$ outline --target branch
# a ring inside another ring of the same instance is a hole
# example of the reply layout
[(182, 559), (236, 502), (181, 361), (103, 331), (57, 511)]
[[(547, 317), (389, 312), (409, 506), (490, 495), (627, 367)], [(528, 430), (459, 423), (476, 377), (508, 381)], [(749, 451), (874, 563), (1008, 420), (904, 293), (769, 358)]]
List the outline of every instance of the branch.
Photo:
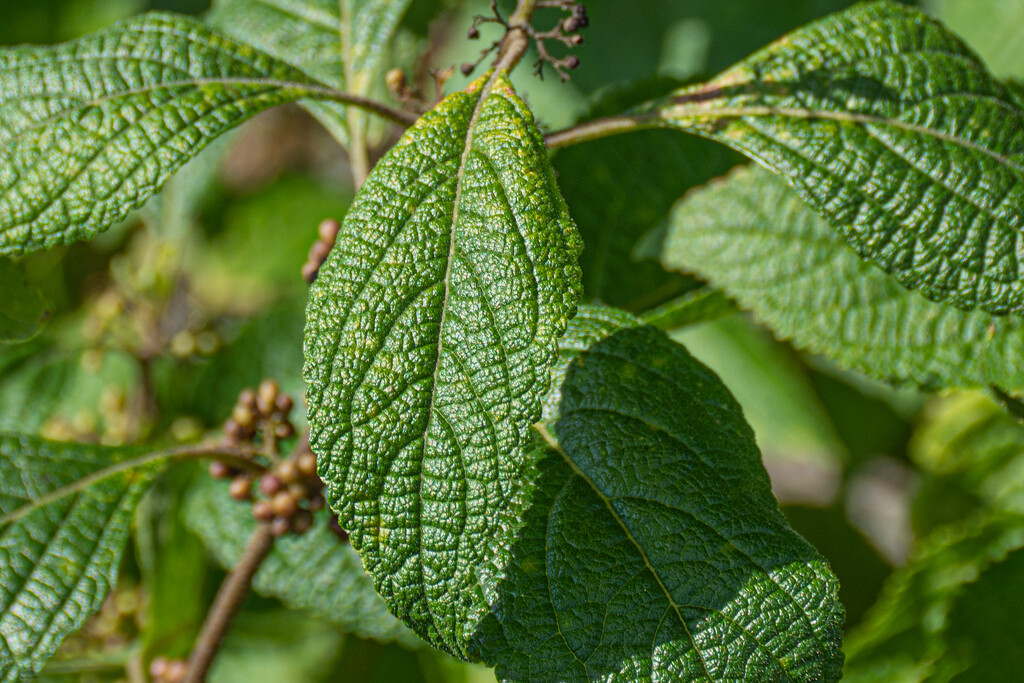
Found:
[(529, 46), (529, 36), (528, 27), (538, 4), (538, 0), (518, 0), (517, 7), (507, 21), (509, 29), (501, 42), (496, 59), (493, 66), (496, 72), (506, 71), (511, 72), (526, 53)]
[(549, 150), (554, 150), (585, 142), (641, 129), (652, 128), (658, 126), (659, 117), (655, 113), (630, 116), (620, 116), (604, 118), (588, 122), (546, 135), (544, 139)]
[(253, 577), (272, 548), (275, 537), (267, 523), (260, 523), (251, 536), (243, 555), (238, 563), (225, 579), (221, 586), (205, 621), (195, 647), (189, 659), (188, 673), (183, 683), (200, 683), (204, 681), (230, 624), (247, 594)]

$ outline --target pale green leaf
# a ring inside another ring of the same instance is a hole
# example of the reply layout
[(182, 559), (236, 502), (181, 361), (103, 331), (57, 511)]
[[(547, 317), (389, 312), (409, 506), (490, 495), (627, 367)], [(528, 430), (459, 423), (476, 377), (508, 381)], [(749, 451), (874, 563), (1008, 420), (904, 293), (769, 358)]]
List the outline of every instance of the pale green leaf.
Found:
[(924, 0), (923, 7), (963, 38), (977, 52), (999, 78), (1024, 78), (1024, 0), (972, 0), (968, 3), (961, 0)]
[(965, 45), (938, 22), (905, 5), (883, 0), (861, 4), (798, 30), (702, 86), (683, 90), (657, 104), (659, 123), (720, 140), (786, 177), (805, 199), (830, 220), (862, 257), (875, 263), (906, 286), (967, 310), (979, 308), (998, 314), (1024, 311), (1024, 109)]
[(560, 382), (546, 408), (555, 420), (545, 435), (550, 447), (540, 456), (523, 525), (512, 547), (512, 561), (492, 594), (490, 612), (476, 633), (474, 654), (495, 667), (500, 679), (521, 681), (661, 681), (665, 680), (836, 681), (841, 670), (840, 633), (843, 612), (837, 598), (838, 583), (823, 559), (787, 525), (773, 496), (751, 431), (735, 401), (716, 376), (665, 335), (619, 312), (583, 309), (574, 321), (563, 346)]
[(161, 187), (168, 177), (218, 135), (267, 108), (306, 97), (332, 97), (336, 94), (290, 66), (213, 32), (193, 19), (167, 14), (148, 14), (56, 47), (17, 47), (0, 51), (0, 254), (18, 254), (89, 238), (120, 220)]
[(8, 259), (0, 257), (0, 343), (22, 341), (30, 338), (36, 334), (50, 314), (47, 308), (47, 304), (41, 293), (27, 282), (24, 275), (17, 265)]
[[(301, 536), (287, 536), (279, 539), (255, 576), (252, 585), (258, 593), (277, 598), (290, 608), (306, 610), (333, 623), (345, 632), (385, 642), (396, 641), (411, 647), (422, 645), (422, 641), (390, 614), (383, 600), (378, 596), (355, 551), (350, 544), (341, 541), (328, 527), (329, 511), (316, 514), (316, 523), (312, 530)], [(242, 556), (247, 541), (257, 525), (251, 514), (251, 506), (240, 504), (228, 495), (226, 484), (206, 477), (191, 490), (184, 514), (187, 525), (202, 538), (207, 548), (225, 568), (233, 567)]]
[(337, 241), (310, 294), (305, 346), (311, 440), (332, 505), (389, 608), (426, 640), (454, 654), (465, 655), (467, 632), (484, 606), (479, 574), (485, 570), (501, 573), (516, 520), (530, 426), (539, 416), (559, 338), (579, 299), (579, 239), (554, 180), (546, 150), (530, 113), (502, 74), (450, 96), (418, 122), (377, 165), (350, 210)]
[[(829, 473), (838, 479), (846, 450), (831, 418), (802, 366), (789, 349), (741, 316), (732, 317), (686, 328), (672, 334), (674, 340), (684, 345), (691, 354), (717, 374), (733, 393), (756, 436), (758, 445), (768, 465), (799, 467), (806, 472)], [(827, 503), (835, 491), (826, 489), (801, 491), (783, 477), (775, 494), (788, 503), (807, 495), (805, 502)]]
[[(387, 46), (411, 0), (216, 0), (208, 18), (211, 23), (227, 33), (255, 46), (273, 56), (296, 66), (334, 88), (366, 96), (380, 70)], [(305, 105), (342, 143), (348, 142), (351, 117), (362, 113), (348, 112), (339, 103), (311, 102)]]
[(116, 580), (120, 559), (129, 532), (133, 509), (159, 469), (152, 462), (135, 468), (129, 459), (140, 451), (50, 442), (26, 436), (0, 435), (0, 634), (0, 681), (30, 680), (40, 670), (67, 635), (76, 631), (95, 612)]
[(906, 565), (890, 578), (878, 603), (872, 608), (863, 624), (853, 631), (845, 643), (848, 657), (844, 680), (851, 683), (877, 683), (933, 681), (990, 681), (1003, 679), (1007, 671), (1020, 671), (1019, 615), (1024, 606), (1021, 592), (1015, 588), (1024, 569), (1024, 524), (1018, 516), (992, 516), (944, 528), (930, 535)]
[(1024, 426), (988, 396), (980, 392), (958, 392), (933, 400), (922, 414), (909, 449), (911, 457), (921, 472), (921, 481), (914, 505), (914, 526), (919, 533), (956, 520), (979, 510), (999, 511), (1019, 514), (1024, 513)]
[(871, 265), (860, 260), (838, 235), (779, 178), (761, 169), (744, 169), (680, 202), (673, 214), (662, 257), (665, 265), (698, 274), (735, 299), (775, 333), (802, 348), (831, 357), (841, 365), (879, 379), (931, 388), (998, 385), (1010, 391), (1024, 391), (1024, 323), (1017, 317), (999, 317), (980, 312), (964, 312), (908, 291)]

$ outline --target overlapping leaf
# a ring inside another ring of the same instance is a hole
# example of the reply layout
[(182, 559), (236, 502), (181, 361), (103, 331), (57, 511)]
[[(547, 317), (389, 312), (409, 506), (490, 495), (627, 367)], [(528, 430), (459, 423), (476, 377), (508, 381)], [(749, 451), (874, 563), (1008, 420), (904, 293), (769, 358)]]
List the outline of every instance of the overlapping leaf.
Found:
[[(259, 593), (278, 598), (291, 608), (307, 610), (339, 626), (343, 631), (384, 642), (397, 641), (409, 646), (418, 646), (423, 642), (391, 615), (382, 599), (377, 594), (354, 549), (331, 532), (327, 526), (328, 511), (317, 515), (316, 526), (305, 535), (285, 537), (277, 542), (253, 579), (253, 587)], [(256, 523), (247, 507), (229, 498), (226, 486), (207, 478), (191, 491), (185, 511), (186, 522), (203, 540), (209, 550), (227, 568), (234, 566), (243, 554), (246, 542), (254, 530)]]
[(1013, 392), (1024, 391), (1024, 324), (1016, 317), (998, 317), (978, 311), (967, 313), (906, 290), (873, 266), (860, 260), (835, 232), (780, 179), (761, 169), (740, 170), (724, 181), (689, 196), (674, 210), (662, 257), (667, 266), (699, 274), (727, 293), (775, 332), (800, 347), (829, 356), (841, 364), (879, 379), (931, 388), (998, 385)]
[(842, 233), (861, 256), (876, 263), (908, 287), (967, 310), (979, 308), (998, 314), (1024, 310), (1024, 108), (963, 43), (936, 21), (904, 5), (886, 0), (862, 4), (796, 31), (703, 86), (684, 90), (656, 104), (659, 122), (720, 140), (781, 174)]
[(329, 91), (295, 68), (213, 32), (194, 20), (173, 15), (150, 14), (114, 25), (108, 29), (56, 47), (20, 47), (0, 51), (0, 254), (17, 254), (88, 238), (119, 220), (157, 190), (171, 174), (218, 135), (259, 112), (279, 104), (311, 96), (331, 96)]
[(575, 319), (562, 350), (563, 366), (545, 411), (554, 419), (548, 448), (540, 458), (524, 524), (515, 541), (509, 574), (498, 584), (490, 612), (476, 635), (474, 653), (490, 663), (503, 680), (620, 681), (689, 680), (836, 681), (841, 671), (840, 630), (842, 611), (836, 596), (838, 586), (825, 561), (787, 526), (771, 493), (752, 434), (738, 406), (718, 379), (666, 336), (617, 312), (587, 309)]
[(28, 284), (23, 273), (10, 259), (0, 257), (0, 315), (0, 343), (26, 340), (36, 334), (49, 315), (46, 302), (41, 293), (35, 288)]
[(998, 680), (1023, 665), (1018, 647), (1020, 610), (1024, 607), (1020, 591), (1012, 589), (1024, 568), (1024, 527), (1019, 516), (991, 516), (940, 530), (930, 536), (906, 566), (890, 578), (881, 598), (862, 625), (852, 633), (847, 643), (848, 663), (843, 681), (860, 683), (901, 681)]
[(124, 462), (139, 451), (49, 442), (31, 437), (0, 435), (0, 634), (0, 681), (30, 680), (39, 671), (67, 634), (77, 631), (88, 617), (97, 610), (115, 581), (135, 506), (158, 470), (157, 466), (126, 467)]
[(915, 531), (920, 534), (985, 510), (1019, 514), (1024, 512), (1024, 426), (987, 395), (979, 392), (957, 392), (932, 401), (921, 417), (909, 453), (922, 474), (915, 502), (913, 519)]
[[(211, 23), (226, 32), (263, 50), (277, 58), (294, 65), (336, 89), (363, 95), (369, 94), (372, 80), (377, 74), (389, 41), (411, 0), (217, 0), (208, 18)], [(342, 105), (326, 102), (310, 102), (305, 105), (343, 143), (349, 138), (349, 119)]]
[(514, 531), (530, 425), (539, 417), (557, 342), (579, 298), (579, 240), (554, 181), (544, 145), (529, 112), (503, 75), (496, 75), (451, 96), (419, 121), (375, 168), (350, 211), (334, 248), (311, 291), (305, 345), (311, 439), (332, 504), (390, 609), (433, 645), (464, 656), (466, 636), (485, 602), (479, 584), (484, 571), (500, 575), (507, 558), (508, 536)]

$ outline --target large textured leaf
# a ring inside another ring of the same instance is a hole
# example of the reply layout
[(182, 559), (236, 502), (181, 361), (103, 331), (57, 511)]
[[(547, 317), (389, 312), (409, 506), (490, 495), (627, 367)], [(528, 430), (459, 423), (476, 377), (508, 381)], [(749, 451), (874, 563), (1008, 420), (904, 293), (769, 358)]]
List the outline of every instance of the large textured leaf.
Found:
[[(216, 0), (207, 20), (222, 30), (265, 51), (271, 55), (296, 66), (334, 88), (362, 95), (368, 94), (373, 79), (377, 74), (388, 43), (411, 0)], [(335, 103), (311, 102), (306, 105), (340, 141), (347, 142), (349, 135), (349, 118), (354, 112), (347, 115), (343, 106)]]
[(858, 5), (793, 33), (705, 85), (681, 91), (658, 105), (661, 123), (721, 140), (785, 176), (804, 198), (827, 217), (863, 257), (876, 263), (906, 286), (967, 310), (978, 307), (997, 314), (1024, 310), (1024, 109), (961, 41), (940, 24), (911, 8), (885, 0)]
[(0, 681), (31, 680), (68, 634), (76, 631), (99, 606), (115, 581), (135, 505), (158, 470), (153, 463), (143, 467), (118, 467), (138, 451), (49, 442), (31, 437), (0, 435), (0, 634)]
[(736, 172), (726, 180), (687, 197), (675, 210), (664, 246), (663, 261), (668, 266), (699, 274), (727, 293), (779, 335), (801, 347), (836, 359), (840, 364), (880, 379), (930, 388), (998, 385), (1015, 392), (1024, 391), (1024, 324), (1016, 317), (999, 317), (979, 312), (964, 312), (906, 290), (872, 266), (860, 260), (827, 223), (812, 210), (782, 180), (759, 168)]
[(311, 291), (305, 345), (311, 439), (332, 504), (390, 609), (430, 642), (452, 653), (464, 655), (466, 632), (484, 603), (477, 578), (485, 564), (501, 573), (508, 537), (514, 530), (523, 462), (531, 425), (538, 417), (559, 338), (579, 299), (579, 239), (556, 186), (545, 147), (529, 112), (501, 74), (450, 96), (417, 123), (377, 165), (348, 214), (336, 244)]
[(119, 220), (157, 190), (171, 174), (218, 135), (259, 112), (278, 104), (312, 96), (326, 96), (329, 91), (295, 68), (211, 31), (191, 18), (152, 13), (57, 47), (20, 47), (0, 51), (0, 254), (17, 254), (88, 238)]
[(49, 315), (46, 302), (40, 292), (26, 282), (24, 274), (11, 260), (0, 257), (0, 316), (0, 343), (18, 341), (23, 341), (35, 335)]
[(737, 404), (717, 378), (662, 333), (615, 312), (582, 310), (563, 346), (563, 359), (575, 357), (559, 374), (562, 378), (546, 409), (557, 416), (548, 438), (558, 442), (541, 457), (523, 528), (517, 535), (507, 576), (497, 586), (490, 613), (475, 638), (475, 653), (494, 666), (501, 679), (522, 681), (665, 680), (836, 681), (843, 659), (839, 650), (842, 609), (836, 595), (838, 584), (824, 560), (787, 525), (772, 495), (754, 440)]
[(930, 536), (907, 565), (890, 578), (877, 605), (847, 640), (848, 663), (843, 681), (854, 683), (915, 683), (919, 681), (992, 681), (1005, 679), (1008, 671), (1019, 671), (1024, 664), (1019, 646), (1019, 616), (1024, 604), (1018, 582), (1024, 567), (1024, 525), (1019, 516), (994, 516), (939, 530)]
[[(288, 536), (279, 540), (254, 577), (253, 586), (258, 593), (279, 598), (289, 607), (306, 610), (335, 624), (348, 633), (385, 642), (397, 641), (409, 646), (421, 645), (422, 641), (391, 615), (382, 599), (378, 596), (355, 551), (348, 543), (343, 543), (327, 526), (328, 512), (317, 514), (317, 524), (304, 536)], [(186, 522), (203, 540), (210, 551), (226, 569), (234, 566), (243, 554), (246, 542), (256, 526), (249, 507), (231, 499), (223, 483), (207, 478), (192, 489), (185, 511)]]

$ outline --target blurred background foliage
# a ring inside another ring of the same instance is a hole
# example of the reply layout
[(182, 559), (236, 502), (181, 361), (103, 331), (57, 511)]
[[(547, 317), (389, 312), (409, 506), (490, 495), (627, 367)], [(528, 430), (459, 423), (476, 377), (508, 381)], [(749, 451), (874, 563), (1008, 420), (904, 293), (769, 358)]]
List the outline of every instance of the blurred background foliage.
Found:
[[(302, 395), (301, 352), (305, 285), (298, 273), (322, 219), (343, 217), (353, 193), (347, 157), (326, 132), (296, 106), (266, 113), (207, 150), (129, 220), (94, 241), (31, 256), (20, 264), (29, 280), (43, 291), (53, 315), (42, 333), (22, 344), (0, 344), (0, 430), (38, 431), (51, 438), (117, 443), (195, 439), (223, 422), (241, 389), (273, 376), (296, 397)], [(922, 615), (901, 589), (928, 575), (928, 562), (948, 556), (947, 538), (978, 538), (990, 528), (960, 530), (962, 521), (1024, 510), (1024, 432), (989, 396), (979, 393), (928, 396), (868, 381), (782, 343), (740, 314), (676, 331), (674, 336), (723, 377), (740, 401), (756, 433), (777, 493), (792, 524), (829, 558), (842, 583), (855, 679), (921, 681), (905, 671), (926, 671), (937, 650), (1005, 652), (970, 640), (943, 641), (942, 630), (893, 632), (894, 614)], [(528, 58), (514, 79), (545, 129), (607, 114), (725, 67), (797, 26), (854, 3), (843, 0), (588, 0), (591, 24), (571, 83), (532, 77)], [(587, 243), (583, 260), (588, 297), (641, 312), (701, 285), (691, 278), (663, 272), (657, 262), (657, 237), (672, 204), (688, 191), (724, 173), (742, 159), (716, 145), (663, 132), (644, 132), (560, 151), (554, 161), (566, 197)], [(137, 679), (139, 666), (155, 655), (186, 656), (223, 572), (184, 520), (188, 491), (203, 473), (184, 467), (161, 480), (140, 510), (119, 588), (87, 630), (67, 644), (46, 680)], [(475, 682), (494, 680), (489, 670), (459, 663), (428, 649), (380, 643), (341, 632), (336, 625), (253, 594), (234, 626), (212, 675), (215, 681)], [(165, 10), (202, 15), (210, 0), (3, 0), (0, 44), (61, 42), (142, 11)], [(471, 61), (495, 35), (487, 25), (480, 43), (463, 38), (474, 14), (486, 11), (486, 1), (415, 0), (404, 22), (395, 52), (414, 86), (434, 96), (429, 71)], [(1024, 78), (1024, 0), (921, 0), (924, 8), (945, 19), (1006, 78)], [(967, 633), (989, 603), (1001, 607), (984, 583), (953, 582), (943, 615)], [(907, 667), (876, 655), (887, 649), (911, 653)], [(456, 71), (443, 90), (461, 89), (468, 80)], [(381, 128), (377, 154), (395, 138)], [(538, 24), (555, 21), (541, 11)], [(1000, 564), (985, 575), (1009, 571)]]

